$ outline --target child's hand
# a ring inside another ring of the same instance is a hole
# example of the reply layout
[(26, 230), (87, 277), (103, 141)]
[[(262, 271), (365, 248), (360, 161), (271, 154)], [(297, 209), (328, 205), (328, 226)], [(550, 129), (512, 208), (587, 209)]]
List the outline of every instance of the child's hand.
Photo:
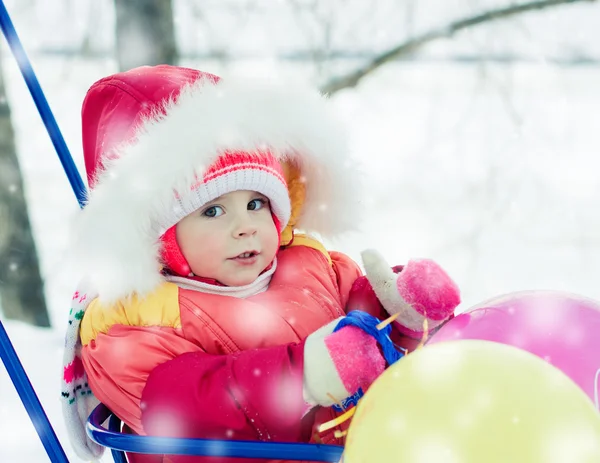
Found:
[(456, 284), (438, 264), (429, 259), (411, 260), (403, 267), (396, 267), (392, 270), (381, 255), (377, 251), (367, 250), (362, 253), (363, 262), (368, 280), (382, 305), (389, 315), (399, 314), (396, 320), (397, 326), (401, 332), (413, 337), (421, 337), (425, 329), (430, 330), (434, 329), (453, 316), (455, 309), (460, 302), (460, 293)]
[(328, 406), (354, 395), (361, 388), (364, 392), (376, 378), (385, 370), (386, 362), (381, 353), (377, 341), (371, 336), (359, 328), (352, 326), (346, 326), (332, 334), (332, 331), (341, 319), (337, 319), (308, 336), (304, 350), (304, 389), (305, 401), (312, 405)]

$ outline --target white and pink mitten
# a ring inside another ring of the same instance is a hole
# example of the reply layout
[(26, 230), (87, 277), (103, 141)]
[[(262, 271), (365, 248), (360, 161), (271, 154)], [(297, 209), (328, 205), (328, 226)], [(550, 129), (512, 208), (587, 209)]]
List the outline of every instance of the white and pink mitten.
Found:
[(307, 338), (304, 349), (304, 399), (307, 404), (313, 405), (330, 406), (356, 394), (359, 389), (366, 390), (371, 383), (385, 370), (386, 362), (381, 353), (377, 340), (359, 328), (352, 326), (345, 326), (338, 331), (333, 332), (339, 322), (340, 318), (319, 329)]
[(460, 304), (460, 292), (457, 285), (437, 263), (429, 259), (410, 260), (405, 266), (399, 266), (392, 269), (378, 252), (374, 250), (367, 250), (362, 253), (362, 258), (367, 278), (381, 304), (389, 315), (399, 314), (395, 321), (396, 326), (402, 334), (416, 338), (423, 337), (425, 325), (428, 331), (434, 330), (453, 316), (455, 308)]

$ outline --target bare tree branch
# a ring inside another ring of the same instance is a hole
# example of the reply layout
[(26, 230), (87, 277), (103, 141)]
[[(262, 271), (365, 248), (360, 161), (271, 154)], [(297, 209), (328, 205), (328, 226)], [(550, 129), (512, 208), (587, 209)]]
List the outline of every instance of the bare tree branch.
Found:
[(428, 43), (441, 38), (449, 38), (464, 29), (497, 20), (504, 19), (524, 13), (536, 10), (540, 10), (564, 4), (584, 2), (593, 2), (597, 0), (537, 0), (529, 2), (511, 5), (507, 7), (492, 10), (473, 16), (454, 21), (443, 27), (422, 34), (384, 52), (370, 61), (363, 67), (344, 76), (339, 77), (332, 80), (321, 88), (322, 92), (331, 95), (345, 88), (355, 87), (363, 78), (383, 65), (401, 56), (409, 54)]

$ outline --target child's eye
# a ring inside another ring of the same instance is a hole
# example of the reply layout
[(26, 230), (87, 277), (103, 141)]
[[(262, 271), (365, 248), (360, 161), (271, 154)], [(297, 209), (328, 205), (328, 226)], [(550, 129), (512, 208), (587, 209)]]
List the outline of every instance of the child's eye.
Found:
[(267, 202), (266, 200), (262, 199), (254, 199), (248, 203), (248, 210), (259, 210), (264, 207)]
[(203, 215), (210, 218), (217, 217), (223, 214), (224, 212), (221, 206), (211, 206), (203, 212), (202, 216)]

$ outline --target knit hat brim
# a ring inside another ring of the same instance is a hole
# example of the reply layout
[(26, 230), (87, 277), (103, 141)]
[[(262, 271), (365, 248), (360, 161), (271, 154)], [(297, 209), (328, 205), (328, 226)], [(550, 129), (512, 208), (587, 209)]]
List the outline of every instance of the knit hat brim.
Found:
[[(178, 192), (169, 209), (165, 210), (157, 219), (157, 232), (159, 236), (186, 216), (202, 207), (213, 200), (233, 191), (245, 190), (258, 192), (269, 198), (271, 210), (282, 227), (286, 226), (290, 218), (291, 210), (287, 187), (281, 171), (269, 165), (277, 161), (269, 155), (261, 158), (260, 154), (253, 156), (242, 153), (226, 154), (219, 159), (226, 159), (226, 166), (214, 172), (207, 178), (182, 192)], [(252, 161), (251, 157), (258, 158)]]

